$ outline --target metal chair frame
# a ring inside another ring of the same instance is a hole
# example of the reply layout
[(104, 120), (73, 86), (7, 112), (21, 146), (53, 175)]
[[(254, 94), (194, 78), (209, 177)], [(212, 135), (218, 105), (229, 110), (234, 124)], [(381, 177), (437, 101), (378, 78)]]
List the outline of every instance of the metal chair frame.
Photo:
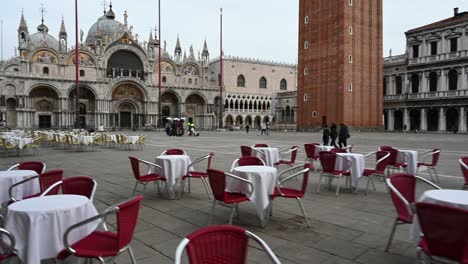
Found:
[[(10, 171), (15, 169), (21, 165), (21, 163), (17, 163), (19, 164), (16, 164), (7, 169), (7, 171)], [(46, 171), (46, 167), (47, 167), (45, 163), (41, 162), (43, 164), (43, 168), (41, 172), (42, 173), (44, 173)]]
[[(280, 150), (279, 149), (279, 153), (281, 156), (281, 160), (285, 160), (285, 156), (290, 153), (293, 153), (294, 151), (298, 151), (299, 148), (296, 146), (294, 147), (290, 147)], [(294, 164), (288, 164), (289, 167), (294, 167)], [(276, 164), (278, 168), (280, 164), (279, 162), (278, 164)], [(292, 160), (291, 158), (290, 162)]]
[(7, 260), (11, 254), (14, 253), (14, 250), (16, 242), (15, 237), (7, 230), (3, 228), (0, 228), (0, 238), (2, 234), (3, 235), (7, 237), (10, 241), (9, 246), (5, 251), (3, 254), (3, 255)]
[[(371, 174), (367, 177), (368, 179), (366, 186), (366, 191), (365, 193), (367, 196), (368, 192), (370, 183), (372, 183), (373, 189), (375, 192), (376, 190), (376, 189), (373, 177), (375, 176), (384, 178), (386, 179), (385, 171), (384, 170), (384, 174), (374, 173)], [(387, 152), (387, 154), (383, 157), (378, 160), (377, 161), (375, 167), (377, 169), (380, 163), (389, 158), (391, 154)], [(364, 158), (368, 157), (377, 153), (377, 151), (369, 153), (365, 155), (364, 154)]]
[[(88, 199), (92, 202), (94, 198), (95, 193), (97, 188), (97, 184), (96, 180), (95, 180), (88, 176), (75, 176), (78, 177), (89, 177), (93, 182), (94, 183), (90, 198)], [(46, 196), (48, 193), (50, 191), (58, 186), (63, 184), (63, 180), (59, 181), (52, 185), (43, 192), (40, 196)], [(71, 177), (67, 179), (74, 178), (72, 177)]]
[[(427, 166), (429, 175), (430, 175), (431, 181), (434, 181), (433, 174), (434, 174), (438, 183), (440, 183), (440, 182), (435, 166), (432, 165), (432, 161), (431, 164), (431, 166)], [(423, 156), (424, 154), (422, 163), (426, 164), (426, 162), (425, 162), (428, 157), (432, 157), (432, 156), (441, 152), (440, 148), (439, 150), (433, 151), (435, 150), (431, 150), (421, 153)], [(416, 174), (419, 175), (419, 167), (421, 166), (417, 166), (417, 170)], [(427, 153), (429, 154), (426, 154)], [(424, 155), (425, 154), (427, 155)]]
[[(187, 173), (186, 177), (188, 178), (188, 193), (192, 192), (191, 191), (191, 181), (192, 175), (191, 177), (191, 172), (190, 168), (193, 168), (194, 165), (208, 159), (213, 158), (211, 157), (215, 154), (213, 152), (202, 157), (195, 159), (192, 163), (188, 165), (187, 169)], [(202, 178), (200, 178), (207, 194), (210, 200), (212, 199), (212, 196), (211, 191), (209, 187), (209, 184), (206, 178), (200, 177)]]
[[(150, 174), (151, 172), (151, 167), (155, 167), (161, 169), (163, 168), (159, 165), (140, 159), (137, 158), (138, 161), (148, 166), (148, 170), (147, 174)], [(138, 183), (143, 185), (143, 192), (146, 193), (146, 185), (150, 182), (142, 182), (138, 180), (136, 180), (133, 191), (132, 195), (135, 195), (135, 193), (137, 190)], [(159, 181), (153, 181), (154, 186), (152, 187), (157, 187), (157, 192), (160, 193), (160, 188), (159, 184), (156, 183)]]
[[(234, 160), (231, 166), (230, 172), (233, 172), (234, 168), (238, 166), (238, 161), (241, 159), (239, 158), (235, 160)], [(257, 158), (262, 162), (263, 166), (266, 166), (266, 164), (264, 160), (260, 158), (256, 157)]]
[[(317, 193), (320, 193), (320, 190), (322, 178), (324, 176), (329, 177), (329, 188), (331, 191), (331, 183), (332, 179), (338, 178), (338, 181), (336, 191), (336, 197), (338, 197), (341, 183), (341, 181), (344, 175), (341, 173), (336, 175), (331, 173), (323, 172), (323, 170), (320, 174), (319, 180), (317, 186)], [(337, 158), (342, 158), (344, 162), (348, 164), (348, 167), (351, 167), (352, 164), (351, 161), (346, 158), (342, 156), (334, 154), (338, 157)], [(348, 180), (349, 182), (349, 177), (345, 175), (346, 179), (345, 186), (347, 186), (349, 185)], [(343, 172), (347, 172), (349, 171), (345, 171)]]
[[(463, 162), (463, 158), (460, 158), (458, 161), (462, 167), (463, 168), (467, 171), (468, 171), (468, 164), (466, 164)], [(462, 188), (463, 189), (468, 188), (468, 184), (466, 179), (465, 178), (465, 182)]]

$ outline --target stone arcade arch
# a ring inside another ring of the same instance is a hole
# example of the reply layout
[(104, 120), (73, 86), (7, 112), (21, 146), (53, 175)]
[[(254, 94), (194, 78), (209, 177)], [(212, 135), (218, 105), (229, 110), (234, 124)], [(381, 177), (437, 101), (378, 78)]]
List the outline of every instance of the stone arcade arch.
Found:
[(225, 125), (228, 126), (232, 126), (234, 122), (232, 115), (227, 115), (225, 121)]
[(412, 131), (418, 130), (418, 131), (420, 130), (421, 116), (420, 110), (416, 109), (411, 109), (409, 113), (410, 119), (410, 125), (409, 129)]
[(17, 116), (16, 109), (17, 103), (16, 99), (12, 98), (8, 98), (6, 101), (6, 126), (10, 128), (16, 128), (17, 126)]
[[(89, 126), (91, 127), (95, 127), (95, 122), (94, 115), (96, 111), (96, 96), (94, 92), (91, 88), (84, 86), (80, 86), (79, 94), (80, 96), (79, 123), (79, 127), (84, 128)], [(69, 110), (74, 116), (76, 113), (76, 87), (74, 86), (70, 91), (68, 95), (69, 106)]]
[(188, 96), (185, 102), (185, 110), (187, 118), (187, 121), (191, 121), (195, 123), (195, 124), (198, 128), (202, 128), (205, 127), (204, 117), (206, 110), (206, 102), (204, 98), (200, 95), (196, 93), (195, 93)]
[(439, 113), (437, 109), (433, 108), (427, 111), (427, 130), (430, 131), (438, 131), (439, 121)]
[(143, 89), (137, 84), (132, 82), (123, 82), (116, 85), (112, 92), (112, 98), (114, 113), (111, 117), (111, 125), (124, 128), (139, 127), (145, 123), (145, 118), (143, 110), (144, 109), (145, 93)]
[(246, 125), (249, 124), (247, 125), (252, 126), (252, 117), (251, 116), (247, 116), (245, 119), (245, 123)]
[(243, 124), (243, 120), (242, 116), (238, 115), (236, 118), (236, 126), (242, 126)]
[(163, 118), (172, 117), (179, 117), (180, 113), (180, 101), (178, 97), (174, 92), (170, 91), (165, 91), (161, 96), (161, 108), (165, 110), (167, 114), (168, 112), (168, 116), (164, 115), (164, 112), (163, 114)]
[(58, 127), (59, 118), (58, 113), (54, 112), (58, 109), (58, 104), (59, 94), (53, 87), (46, 85), (40, 85), (36, 86), (30, 90), (29, 95), (31, 102), (31, 106), (34, 110), (33, 125), (34, 127), (45, 128)]
[(403, 126), (404, 122), (403, 117), (403, 111), (401, 110), (396, 110), (394, 114), (394, 130), (396, 131), (403, 130)]
[(458, 126), (459, 122), (459, 113), (458, 109), (452, 107), (452, 108), (447, 109), (446, 114), (446, 131), (452, 131), (457, 132), (459, 128)]

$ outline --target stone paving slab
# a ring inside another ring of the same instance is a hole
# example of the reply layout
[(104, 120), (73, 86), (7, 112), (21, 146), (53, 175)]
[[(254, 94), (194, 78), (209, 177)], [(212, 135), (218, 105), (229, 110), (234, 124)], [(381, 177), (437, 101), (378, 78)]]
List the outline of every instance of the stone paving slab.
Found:
[[(311, 177), (307, 194), (303, 201), (312, 226), (307, 227), (296, 201), (292, 199), (275, 199), (273, 215), (266, 227), (261, 229), (254, 207), (248, 203), (240, 204), (240, 219), (234, 218), (234, 224), (242, 226), (256, 233), (270, 245), (283, 263), (338, 263), (342, 264), (357, 263), (416, 263), (415, 245), (409, 239), (409, 226), (399, 226), (389, 254), (384, 250), (395, 214), (390, 197), (383, 182), (376, 179), (377, 192), (371, 190), (368, 195), (364, 194), (365, 181), (360, 182), (361, 192), (352, 193), (344, 189), (337, 199), (334, 194), (335, 182), (331, 191), (324, 186), (319, 194), (315, 193), (318, 175), (314, 173)], [(270, 136), (260, 136), (256, 130), (248, 134), (239, 132), (201, 132), (201, 137), (187, 137), (175, 138), (167, 137), (161, 132), (143, 132), (147, 136), (145, 150), (120, 150), (116, 148), (103, 147), (93, 152), (71, 152), (52, 146), (41, 147), (39, 155), (32, 155), (0, 157), (0, 170), (19, 162), (29, 160), (41, 160), (47, 163), (48, 169), (65, 169), (65, 177), (77, 175), (92, 175), (98, 183), (95, 205), (100, 210), (132, 196), (135, 181), (132, 174), (128, 157), (133, 156), (151, 161), (167, 148), (184, 148), (193, 159), (209, 152), (215, 152), (212, 168), (228, 171), (233, 160), (240, 156), (240, 146), (266, 143), (281, 149), (295, 145), (299, 146), (298, 161), (305, 161), (303, 143), (322, 142), (320, 133), (272, 132)], [(165, 200), (150, 187), (143, 193), (144, 197), (132, 246), (139, 263), (173, 263), (175, 250), (181, 239), (196, 230), (207, 225), (211, 204), (200, 181), (192, 180), (192, 190), (177, 200)], [(369, 153), (381, 145), (388, 145), (403, 149), (414, 149), (420, 151), (438, 148), (442, 149), (438, 170), (443, 188), (459, 189), (463, 182), (457, 159), (461, 156), (468, 156), (468, 135), (440, 134), (353, 133), (348, 143), (354, 144), (353, 152)], [(249, 250), (249, 263), (268, 263), (268, 259), (256, 244), (252, 244)], [(230, 209), (217, 206), (213, 224), (227, 223)], [(115, 259), (114, 263), (130, 263), (128, 255), (124, 253)], [(418, 187), (418, 194), (426, 189)], [(136, 132), (124, 131), (129, 135)], [(115, 219), (110, 222), (115, 226)], [(300, 183), (291, 181), (292, 185)], [(423, 172), (421, 176), (429, 176)]]

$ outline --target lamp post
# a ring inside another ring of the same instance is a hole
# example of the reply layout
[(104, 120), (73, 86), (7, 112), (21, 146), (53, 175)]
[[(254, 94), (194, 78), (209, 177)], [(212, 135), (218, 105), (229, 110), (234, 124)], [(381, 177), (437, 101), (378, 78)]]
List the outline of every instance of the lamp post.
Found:
[(219, 118), (219, 128), (221, 129), (223, 126), (223, 92), (222, 94), (223, 88), (223, 47), (222, 36), (223, 38), (222, 31), (222, 27), (223, 23), (222, 16), (222, 7), (220, 10), (220, 76), (219, 80), (220, 94), (220, 108), (219, 113), (220, 111)]
[(78, 30), (78, 0), (75, 0), (75, 77), (76, 97), (76, 111), (75, 128), (79, 128), (80, 124), (80, 120), (79, 115), (80, 114), (79, 109), (79, 99), (80, 95), (79, 88), (79, 51)]
[(158, 29), (159, 27), (158, 34), (158, 62), (158, 92), (159, 90), (158, 97), (158, 128), (162, 128), (162, 116), (161, 107), (162, 109), (161, 102), (161, 92), (162, 88), (161, 84), (162, 80), (161, 71), (162, 73), (161, 64), (161, 0), (158, 0)]

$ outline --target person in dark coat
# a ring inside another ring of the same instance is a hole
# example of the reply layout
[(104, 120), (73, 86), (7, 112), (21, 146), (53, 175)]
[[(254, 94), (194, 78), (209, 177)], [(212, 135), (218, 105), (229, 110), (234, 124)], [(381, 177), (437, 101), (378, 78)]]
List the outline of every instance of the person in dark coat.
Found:
[(337, 128), (336, 124), (332, 123), (330, 129), (330, 140), (331, 138), (330, 146), (335, 146), (333, 147), (338, 148), (338, 146), (336, 144), (336, 138), (338, 137)]
[(323, 130), (323, 144), (324, 146), (328, 146), (329, 142), (330, 134), (330, 129), (329, 129), (327, 124), (325, 124)]
[(248, 124), (247, 123), (245, 127), (246, 133), (249, 133), (249, 128), (250, 128)]
[(338, 140), (339, 140), (338, 143), (340, 148), (348, 146), (347, 145), (347, 140), (350, 136), (348, 128), (345, 124), (341, 123), (340, 126)]

